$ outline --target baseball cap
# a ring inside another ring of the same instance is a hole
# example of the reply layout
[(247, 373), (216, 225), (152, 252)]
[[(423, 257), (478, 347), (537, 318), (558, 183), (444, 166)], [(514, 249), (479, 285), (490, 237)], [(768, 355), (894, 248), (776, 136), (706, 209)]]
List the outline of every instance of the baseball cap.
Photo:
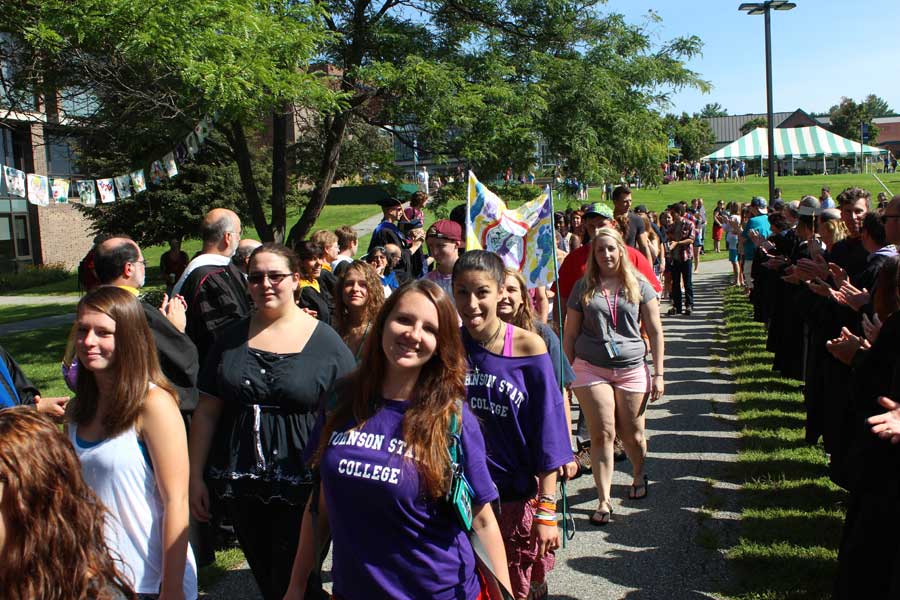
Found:
[(447, 239), (456, 242), (457, 246), (461, 247), (463, 242), (462, 233), (462, 229), (459, 224), (448, 219), (443, 219), (435, 222), (427, 229), (426, 237), (431, 237), (439, 239)]
[(602, 202), (596, 202), (589, 205), (584, 209), (584, 217), (587, 218), (594, 216), (601, 216), (607, 219), (611, 219), (615, 217), (612, 209), (609, 205)]
[(763, 197), (757, 196), (752, 198), (751, 203), (750, 203), (752, 207), (765, 210), (768, 205), (766, 200)]

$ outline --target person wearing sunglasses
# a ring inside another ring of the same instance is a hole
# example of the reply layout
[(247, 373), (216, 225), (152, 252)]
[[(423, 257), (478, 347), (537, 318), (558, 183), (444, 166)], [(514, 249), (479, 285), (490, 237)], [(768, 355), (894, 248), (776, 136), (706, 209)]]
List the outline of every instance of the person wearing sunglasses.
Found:
[(399, 285), (395, 275), (388, 269), (389, 259), (385, 247), (377, 246), (370, 250), (365, 257), (365, 261), (371, 265), (382, 282), (385, 299), (391, 295), (391, 294)]
[(287, 588), (298, 543), (300, 522), (314, 480), (302, 457), (315, 424), (319, 399), (336, 381), (355, 367), (353, 355), (334, 330), (309, 315), (294, 302), (301, 277), (301, 261), (293, 251), (279, 244), (267, 243), (256, 249), (249, 259), (248, 287), (256, 309), (251, 316), (225, 329), (208, 354), (198, 384), (202, 394), (190, 430), (190, 498), (192, 515), (201, 522), (209, 519), (210, 500), (204, 474), (216, 496), (223, 502), (241, 546), (265, 600), (281, 599)]

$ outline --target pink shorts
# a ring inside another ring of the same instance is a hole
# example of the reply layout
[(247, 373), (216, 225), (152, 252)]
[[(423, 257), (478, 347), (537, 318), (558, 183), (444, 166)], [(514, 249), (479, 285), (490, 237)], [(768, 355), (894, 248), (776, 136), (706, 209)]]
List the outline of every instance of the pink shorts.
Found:
[(598, 384), (608, 384), (615, 388), (630, 392), (645, 393), (650, 392), (650, 376), (648, 367), (646, 363), (637, 367), (620, 369), (612, 369), (596, 366), (577, 357), (572, 366), (577, 379), (572, 383), (572, 388), (587, 387)]

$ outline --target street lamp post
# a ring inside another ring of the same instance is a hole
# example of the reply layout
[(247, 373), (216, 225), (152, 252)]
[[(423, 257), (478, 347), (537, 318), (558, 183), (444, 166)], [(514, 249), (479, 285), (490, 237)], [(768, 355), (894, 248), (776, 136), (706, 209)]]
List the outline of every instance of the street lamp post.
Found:
[(771, 10), (787, 11), (796, 7), (796, 3), (783, 0), (766, 0), (765, 2), (743, 3), (739, 6), (739, 11), (745, 11), (750, 15), (765, 15), (765, 44), (766, 66), (767, 110), (768, 173), (769, 191), (769, 202), (775, 197), (774, 141), (774, 121), (772, 79), (772, 63), (770, 18)]

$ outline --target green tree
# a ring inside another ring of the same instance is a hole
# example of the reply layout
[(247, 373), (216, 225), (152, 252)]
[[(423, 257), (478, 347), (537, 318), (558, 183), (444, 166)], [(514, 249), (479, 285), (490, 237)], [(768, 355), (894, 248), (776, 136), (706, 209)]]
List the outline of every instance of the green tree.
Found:
[(708, 103), (700, 110), (699, 117), (710, 118), (728, 116), (728, 111), (722, 107), (719, 103)]
[(683, 112), (681, 116), (667, 115), (665, 119), (665, 129), (672, 133), (676, 144), (681, 150), (682, 158), (693, 161), (701, 158), (710, 152), (715, 141), (715, 136), (707, 121), (697, 115), (690, 116)]
[(743, 136), (757, 128), (763, 127), (764, 128), (768, 126), (768, 122), (767, 118), (763, 117), (757, 117), (747, 121), (740, 127), (740, 131)]
[(849, 98), (843, 97), (839, 105), (832, 108), (830, 115), (830, 124), (829, 129), (840, 136), (857, 141), (861, 141), (861, 124), (867, 125), (869, 130), (869, 140), (877, 139), (879, 129), (872, 121), (872, 116), (869, 112), (868, 106), (864, 103), (857, 103)]
[(870, 116), (874, 118), (897, 116), (897, 113), (892, 109), (891, 109), (886, 100), (874, 94), (870, 94), (865, 97), (862, 103), (866, 108)]

